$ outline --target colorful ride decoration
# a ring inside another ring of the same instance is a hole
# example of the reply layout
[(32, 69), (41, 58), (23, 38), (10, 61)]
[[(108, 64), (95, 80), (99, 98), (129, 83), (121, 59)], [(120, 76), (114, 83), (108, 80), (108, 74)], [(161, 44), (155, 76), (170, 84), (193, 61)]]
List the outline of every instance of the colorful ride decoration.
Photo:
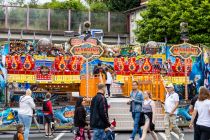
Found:
[[(144, 75), (157, 74), (162, 76), (169, 81), (180, 84), (185, 82), (185, 67), (187, 70), (187, 76), (189, 76), (192, 70), (192, 66), (194, 65), (195, 59), (191, 59), (189, 56), (198, 56), (201, 52), (199, 47), (187, 43), (176, 45), (168, 46), (164, 43), (159, 43), (151, 41), (146, 44), (139, 44), (135, 46), (123, 45), (122, 46), (116, 45), (108, 45), (98, 42), (96, 39), (92, 38), (85, 40), (74, 37), (69, 39), (66, 45), (58, 45), (52, 44), (49, 40), (45, 39), (40, 40), (37, 44), (37, 48), (31, 45), (33, 43), (14, 41), (12, 42), (12, 46), (21, 47), (17, 49), (18, 54), (13, 51), (16, 47), (11, 47), (13, 53), (9, 53), (6, 57), (6, 67), (8, 70), (8, 81), (19, 81), (23, 82), (25, 81), (47, 83), (57, 83), (62, 82), (67, 83), (72, 82), (81, 83), (80, 74), (81, 70), (85, 75), (85, 65), (83, 65), (87, 58), (89, 62), (92, 61), (99, 60), (104, 63), (110, 63), (114, 68), (118, 82), (124, 83), (125, 82), (118, 77), (123, 77), (137, 75)], [(20, 53), (24, 48), (27, 53), (24, 55)], [(94, 58), (97, 54), (103, 55), (98, 59)], [(31, 50), (35, 49), (36, 51), (29, 51), (25, 48), (29, 48)]]
[(73, 56), (69, 58), (67, 67), (68, 67), (69, 70), (74, 71), (81, 71), (83, 67), (82, 66), (84, 62), (84, 61), (83, 57), (77, 56)]
[(128, 70), (132, 73), (130, 74), (134, 74), (138, 69), (139, 67), (140, 66), (136, 64), (136, 58), (135, 57), (131, 57), (130, 59), (129, 57), (128, 64)]
[(150, 73), (152, 70), (152, 66), (150, 61), (149, 58), (145, 58), (144, 62), (142, 66), (142, 72), (145, 73), (143, 72), (147, 73)]
[(18, 70), (22, 69), (22, 64), (21, 60), (20, 55), (14, 54), (16, 55), (11, 56), (11, 68), (14, 70)]
[(66, 70), (66, 66), (67, 68), (64, 56), (56, 56), (54, 63), (55, 69), (61, 71), (62, 71)]
[[(120, 58), (115, 58), (114, 61), (114, 68), (117, 74), (125, 75), (134, 74), (147, 74), (151, 73), (156, 74), (160, 74), (163, 67), (163, 64), (160, 64), (156, 59), (152, 62), (151, 58), (147, 58), (139, 59), (140, 63), (137, 62), (136, 58), (132, 57), (127, 59), (127, 62), (124, 57), (123, 59), (122, 57)], [(188, 76), (192, 68), (192, 59), (190, 58), (186, 59), (186, 60), (185, 64), (179, 57), (176, 57), (176, 59), (174, 63), (172, 64), (170, 60), (166, 60), (170, 68), (171, 66), (171, 70), (169, 72), (168, 70), (168, 75), (175, 76), (184, 76), (184, 72), (185, 66), (187, 66)]]
[(25, 60), (23, 64), (23, 68), (26, 70), (30, 70), (34, 69), (35, 65), (35, 63), (33, 57), (30, 55), (28, 53), (25, 57)]
[[(5, 65), (8, 70), (9, 83), (10, 82), (14, 82), (12, 81), (19, 82), (29, 81), (36, 80), (32, 83), (34, 83), (37, 81), (47, 82), (58, 83), (56, 80), (57, 76), (61, 75), (64, 77), (68, 75), (72, 75), (70, 79), (73, 81), (74, 80), (78, 82), (80, 72), (82, 68), (82, 66), (84, 62), (83, 58), (75, 56), (70, 57), (69, 56), (67, 61), (67, 57), (63, 56), (58, 56), (52, 61), (38, 60), (34, 59), (31, 55), (27, 54), (26, 56), (22, 56), (18, 55), (14, 54), (16, 55), (7, 55), (5, 59), (6, 60), (6, 64)], [(67, 78), (62, 78), (66, 84), (69, 80), (65, 79)], [(17, 74), (22, 74), (17, 77), (14, 77), (14, 75), (17, 76)], [(71, 78), (75, 78), (76, 74), (77, 76), (76, 80)], [(31, 77), (31, 80), (27, 79)], [(61, 82), (60, 79), (59, 82)]]

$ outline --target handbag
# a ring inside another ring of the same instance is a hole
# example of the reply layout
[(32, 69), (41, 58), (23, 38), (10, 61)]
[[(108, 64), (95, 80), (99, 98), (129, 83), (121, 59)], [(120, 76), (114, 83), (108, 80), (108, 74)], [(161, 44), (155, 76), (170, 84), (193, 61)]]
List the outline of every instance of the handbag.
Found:
[(139, 127), (144, 126), (145, 122), (145, 119), (144, 112), (141, 112), (140, 118), (139, 121), (138, 125), (139, 123)]
[(78, 128), (77, 126), (74, 140), (85, 140), (84, 129), (85, 128)]
[(106, 134), (105, 138), (102, 140), (115, 140), (115, 132), (114, 132), (110, 130), (109, 130), (105, 132)]

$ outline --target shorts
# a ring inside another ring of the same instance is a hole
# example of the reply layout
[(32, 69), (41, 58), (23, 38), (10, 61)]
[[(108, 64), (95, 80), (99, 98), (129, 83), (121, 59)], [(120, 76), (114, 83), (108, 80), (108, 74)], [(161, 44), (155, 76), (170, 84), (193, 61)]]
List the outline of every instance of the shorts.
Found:
[(49, 123), (49, 124), (54, 121), (53, 119), (53, 115), (44, 115), (45, 121), (45, 123)]

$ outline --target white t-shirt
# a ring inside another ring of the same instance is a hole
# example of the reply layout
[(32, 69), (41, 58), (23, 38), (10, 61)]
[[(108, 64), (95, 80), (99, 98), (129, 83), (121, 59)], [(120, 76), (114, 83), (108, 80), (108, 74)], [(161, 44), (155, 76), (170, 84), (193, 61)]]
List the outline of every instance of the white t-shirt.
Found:
[(203, 101), (196, 101), (195, 106), (195, 110), (199, 111), (198, 112), (198, 119), (196, 124), (198, 125), (207, 126), (205, 127), (210, 127), (210, 100), (207, 99)]
[[(176, 102), (179, 102), (179, 95), (176, 93), (174, 92), (170, 94), (167, 93), (165, 101), (165, 112), (167, 113), (171, 113), (173, 110), (175, 106)], [(177, 108), (176, 111), (174, 113), (176, 116), (177, 112)]]
[(106, 84), (112, 84), (113, 81), (112, 76), (110, 73), (111, 72), (106, 72), (107, 77)]

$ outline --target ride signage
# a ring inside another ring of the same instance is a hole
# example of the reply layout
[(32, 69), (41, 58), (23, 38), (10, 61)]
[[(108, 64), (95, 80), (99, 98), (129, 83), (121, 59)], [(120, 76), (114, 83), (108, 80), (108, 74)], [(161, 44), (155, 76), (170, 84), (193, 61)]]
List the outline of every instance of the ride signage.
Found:
[(187, 43), (182, 43), (184, 44), (174, 45), (170, 48), (170, 53), (174, 56), (179, 56), (183, 58), (184, 59), (191, 58), (191, 56), (193, 56), (197, 57), (201, 55), (202, 51), (198, 46), (195, 46), (191, 44)]
[(97, 39), (89, 39), (86, 41), (81, 41), (81, 39), (78, 39), (74, 38), (70, 40), (70, 44), (73, 46), (70, 48), (70, 53), (75, 56), (81, 56), (88, 60), (89, 60), (95, 57), (100, 57), (103, 53), (104, 52), (103, 48), (99, 45), (97, 43)]

